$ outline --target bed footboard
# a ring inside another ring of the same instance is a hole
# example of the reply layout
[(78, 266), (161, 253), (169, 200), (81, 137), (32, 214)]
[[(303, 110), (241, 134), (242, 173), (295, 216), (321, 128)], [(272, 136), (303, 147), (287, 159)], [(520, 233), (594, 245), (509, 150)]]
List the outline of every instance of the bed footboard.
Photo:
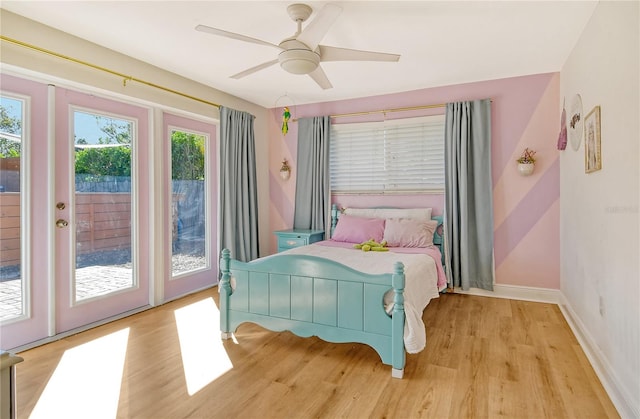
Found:
[[(229, 249), (223, 249), (221, 258), (220, 305), (220, 327), (223, 338), (228, 337), (244, 322), (252, 322), (273, 331), (289, 331), (301, 337), (317, 336), (328, 342), (355, 342), (369, 345), (379, 354), (383, 363), (392, 366), (392, 377), (402, 378), (405, 363), (404, 334), (405, 313), (403, 292), (405, 284), (404, 267), (399, 261), (395, 264), (393, 273), (375, 275), (362, 273), (330, 260), (307, 255), (275, 255), (245, 263), (231, 259)], [(394, 305), (391, 317), (384, 310), (384, 294), (390, 289), (394, 289)]]

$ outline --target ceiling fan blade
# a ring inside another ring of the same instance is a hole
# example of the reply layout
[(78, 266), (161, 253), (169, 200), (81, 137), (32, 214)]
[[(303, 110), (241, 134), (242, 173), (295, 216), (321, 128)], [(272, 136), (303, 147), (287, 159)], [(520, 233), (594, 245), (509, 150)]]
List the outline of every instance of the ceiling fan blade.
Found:
[(400, 55), (395, 54), (367, 51), (350, 49), (319, 45), (320, 56), (322, 62), (331, 61), (375, 61), (396, 62), (400, 60)]
[(278, 63), (278, 59), (276, 59), (261, 64), (257, 66), (248, 69), (236, 74), (231, 76), (231, 78), (235, 79), (239, 79), (256, 72), (269, 67), (277, 63)]
[(308, 74), (323, 90), (329, 89), (333, 87), (321, 66), (318, 66), (315, 70)]
[(199, 31), (220, 36), (242, 41), (251, 43), (273, 47), (282, 50), (280, 46), (264, 41), (243, 35), (204, 25), (197, 25), (195, 29)]
[(311, 50), (315, 49), (338, 17), (342, 13), (342, 8), (337, 5), (329, 3), (322, 8), (319, 13), (302, 31), (296, 38), (299, 41), (307, 45)]

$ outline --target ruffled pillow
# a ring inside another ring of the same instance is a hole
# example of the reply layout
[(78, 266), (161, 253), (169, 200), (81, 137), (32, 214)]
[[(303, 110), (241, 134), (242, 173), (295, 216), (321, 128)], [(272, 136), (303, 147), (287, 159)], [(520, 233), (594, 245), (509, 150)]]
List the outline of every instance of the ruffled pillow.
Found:
[(401, 218), (403, 219), (387, 219), (385, 225), (383, 240), (386, 240), (389, 247), (428, 247), (432, 245), (434, 232), (438, 224), (437, 220), (420, 220)]

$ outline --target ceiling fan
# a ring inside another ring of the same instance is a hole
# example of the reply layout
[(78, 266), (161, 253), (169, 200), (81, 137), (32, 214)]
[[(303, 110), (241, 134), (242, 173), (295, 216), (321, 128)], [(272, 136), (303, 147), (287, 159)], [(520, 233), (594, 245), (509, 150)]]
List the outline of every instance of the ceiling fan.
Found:
[(333, 4), (326, 4), (312, 21), (302, 30), (302, 23), (308, 19), (313, 10), (310, 6), (303, 4), (292, 4), (287, 7), (288, 14), (297, 24), (297, 30), (294, 35), (283, 40), (278, 45), (243, 35), (203, 25), (196, 26), (195, 30), (233, 39), (276, 48), (280, 51), (278, 58), (253, 67), (231, 76), (231, 78), (239, 79), (269, 67), (277, 63), (286, 71), (293, 74), (307, 74), (323, 89), (328, 89), (333, 87), (320, 65), (320, 62), (337, 61), (370, 61), (397, 62), (401, 55), (333, 47), (319, 44), (342, 11), (340, 6)]

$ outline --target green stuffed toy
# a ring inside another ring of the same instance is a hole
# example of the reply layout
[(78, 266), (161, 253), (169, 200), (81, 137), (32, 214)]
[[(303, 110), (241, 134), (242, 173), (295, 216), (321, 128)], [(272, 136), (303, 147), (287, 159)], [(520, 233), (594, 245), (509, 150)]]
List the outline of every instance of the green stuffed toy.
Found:
[(372, 251), (387, 251), (389, 250), (387, 246), (387, 241), (383, 240), (383, 241), (379, 243), (372, 239), (359, 244), (354, 244), (354, 249), (360, 249), (365, 252)]

